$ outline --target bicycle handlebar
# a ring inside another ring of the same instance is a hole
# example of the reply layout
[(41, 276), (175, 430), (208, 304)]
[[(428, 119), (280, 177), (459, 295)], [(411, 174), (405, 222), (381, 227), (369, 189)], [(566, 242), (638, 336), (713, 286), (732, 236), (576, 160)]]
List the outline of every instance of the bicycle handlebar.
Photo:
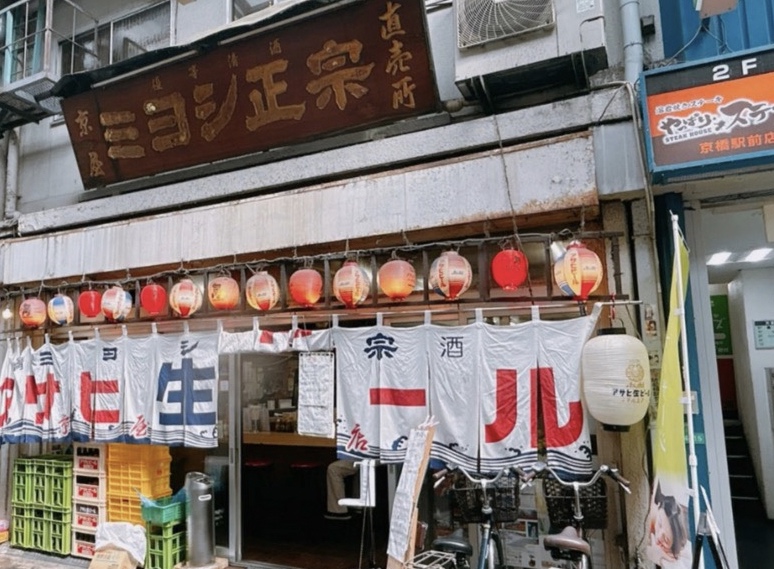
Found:
[(433, 478), (435, 479), (434, 488), (436, 488), (442, 483), (444, 478), (451, 472), (457, 470), (461, 472), (473, 484), (481, 487), (485, 487), (498, 481), (503, 475), (510, 474), (515, 474), (524, 483), (528, 483), (535, 477), (536, 473), (532, 472), (527, 472), (517, 466), (502, 468), (493, 475), (490, 473), (481, 473), (474, 471), (470, 471), (458, 465), (450, 465), (445, 468), (433, 474)]
[(536, 477), (545, 471), (555, 480), (563, 486), (581, 489), (582, 488), (587, 488), (595, 484), (602, 475), (606, 475), (616, 481), (623, 490), (630, 494), (631, 492), (629, 488), (630, 482), (620, 475), (617, 468), (611, 467), (607, 465), (601, 465), (597, 471), (595, 472), (590, 480), (584, 482), (576, 481), (566, 481), (562, 479), (556, 471), (546, 464), (540, 462), (533, 465), (533, 471)]

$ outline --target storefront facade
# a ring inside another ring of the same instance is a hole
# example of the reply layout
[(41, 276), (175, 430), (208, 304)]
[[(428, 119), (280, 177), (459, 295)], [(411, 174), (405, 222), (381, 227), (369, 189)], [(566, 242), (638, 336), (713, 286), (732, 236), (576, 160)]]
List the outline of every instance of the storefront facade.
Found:
[[(428, 101), (420, 112), (343, 125), (264, 146), (165, 166), (164, 161), (131, 175), (95, 182), (74, 132), (67, 100), (117, 88), (150, 66), (163, 78), (165, 62), (144, 63), (84, 89), (63, 96), (66, 126), (58, 116), (5, 132), (5, 238), (2, 245), (2, 280), (10, 303), (31, 292), (77, 294), (85, 288), (116, 282), (136, 294), (150, 276), (169, 286), (183, 276), (192, 276), (202, 285), (225, 269), (243, 284), (253, 271), (268, 267), (283, 289), (279, 306), (265, 313), (254, 311), (242, 300), (238, 308), (227, 313), (206, 305), (185, 323), (169, 310), (156, 319), (137, 309), (123, 322), (130, 335), (146, 335), (154, 322), (159, 331), (250, 329), (256, 316), (261, 329), (325, 328), (334, 316), (356, 327), (380, 320), (389, 325), (418, 324), (426, 320), (464, 325), (474, 320), (476, 307), (500, 325), (529, 318), (534, 303), (562, 318), (577, 314), (577, 305), (559, 292), (551, 277), (550, 243), (568, 232), (589, 240), (605, 262), (605, 282), (595, 300), (636, 299), (652, 307), (657, 321), (660, 317), (652, 209), (642, 166), (632, 91), (611, 80), (620, 76), (625, 46), (617, 2), (603, 2), (587, 14), (576, 7), (573, 31), (606, 22), (588, 51), (570, 42), (560, 55), (545, 48), (567, 29), (558, 24), (487, 47), (457, 48), (453, 6), (425, 6), (431, 79), (423, 95)], [(262, 453), (243, 431), (245, 367), (267, 365), (256, 355), (221, 355), (220, 372), (231, 383), (220, 393), (219, 410), (226, 415), (219, 450), (211, 453), (208, 465), (228, 464), (228, 527), (217, 543), (231, 559), (266, 562), (259, 552), (249, 560), (243, 543), (247, 512), (243, 500), (252, 481), (242, 480), (242, 463)], [(617, 567), (622, 554), (635, 559), (649, 498), (648, 478), (641, 465), (647, 444), (644, 424), (624, 433), (596, 432), (599, 461), (620, 464), (634, 489), (608, 535), (625, 534), (626, 548), (611, 538), (604, 539), (604, 566)], [(394, 253), (412, 260), (419, 283), (406, 303), (388, 302), (373, 282), (367, 302), (349, 310), (333, 296), (330, 278), (345, 259), (355, 256), (376, 269)], [(181, 46), (230, 23), (239, 2), (170, 2), (170, 45)], [(448, 302), (425, 286), (430, 262), (446, 248), (462, 250), (474, 267), (474, 285), (458, 302)], [(503, 239), (523, 248), (531, 264), (529, 284), (506, 293), (490, 282), (489, 261)], [(327, 277), (323, 299), (311, 309), (297, 306), (287, 293), (288, 276), (308, 263)], [(100, 22), (122, 18), (165, 3), (138, 2), (132, 4), (91, 2)], [(282, 27), (282, 10), (293, 23), (326, 16), (325, 8), (290, 10), (291, 2), (266, 9), (279, 15), (265, 25)], [(103, 336), (120, 335), (122, 326), (79, 317), (70, 329), (78, 338), (92, 337), (95, 326)], [(51, 326), (31, 332), (12, 321), (5, 323), (7, 333), (66, 340), (68, 329)], [(332, 459), (333, 448), (287, 445), (297, 457)], [(633, 332), (642, 324), (645, 313), (631, 307), (623, 324)], [(658, 332), (642, 337), (656, 363), (662, 339)], [(727, 483), (709, 476), (713, 494), (727, 492)], [(1, 454), (7, 468), (18, 449), (5, 444)], [(210, 41), (226, 44), (238, 34), (224, 30)], [(659, 59), (660, 39), (646, 37), (647, 48)], [(261, 34), (260, 19), (239, 32)], [(642, 2), (641, 13), (658, 12), (655, 3)]]

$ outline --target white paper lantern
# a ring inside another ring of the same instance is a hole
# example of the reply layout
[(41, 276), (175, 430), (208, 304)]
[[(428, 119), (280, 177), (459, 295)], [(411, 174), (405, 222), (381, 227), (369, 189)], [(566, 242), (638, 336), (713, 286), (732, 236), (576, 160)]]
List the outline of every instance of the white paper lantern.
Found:
[(246, 298), (249, 305), (256, 310), (270, 310), (276, 305), (280, 298), (280, 292), (278, 284), (275, 278), (265, 271), (260, 271), (248, 279), (246, 286)]
[(347, 261), (343, 265), (334, 275), (333, 284), (333, 290), (335, 297), (348, 308), (353, 308), (367, 299), (370, 287), (369, 277), (362, 268), (354, 261)]
[(70, 297), (62, 294), (58, 294), (49, 300), (48, 305), (48, 316), (51, 321), (59, 325), (66, 325), (72, 323), (74, 316), (74, 303)]
[(433, 261), (430, 270), (428, 285), (434, 292), (450, 301), (455, 300), (467, 291), (472, 281), (472, 271), (469, 261), (455, 251), (446, 251)]
[(586, 342), (582, 352), (581, 369), (583, 402), (588, 412), (608, 430), (626, 430), (645, 416), (649, 406), (651, 391), (651, 380), (648, 354), (645, 345), (639, 340), (626, 334), (623, 328), (602, 329), (598, 335)]
[(106, 291), (102, 296), (101, 303), (101, 307), (103, 314), (109, 321), (116, 322), (122, 321), (128, 316), (132, 309), (133, 305), (133, 300), (131, 294), (119, 286), (113, 286)]
[(183, 278), (172, 287), (169, 297), (169, 302), (170, 306), (177, 315), (182, 318), (188, 318), (202, 307), (203, 299), (203, 294), (199, 287), (191, 279)]

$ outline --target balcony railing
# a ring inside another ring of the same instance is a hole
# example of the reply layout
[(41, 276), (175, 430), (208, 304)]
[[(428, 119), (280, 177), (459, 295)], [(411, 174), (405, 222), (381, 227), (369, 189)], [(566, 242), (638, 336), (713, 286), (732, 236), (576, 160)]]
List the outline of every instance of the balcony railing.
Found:
[(59, 58), (60, 46), (65, 53), (88, 53), (99, 61), (98, 55), (86, 46), (77, 44), (73, 38), (84, 37), (84, 31), (93, 29), (95, 41), (90, 45), (96, 45), (97, 19), (69, 0), (21, 0), (0, 11), (0, 132), (28, 122), (34, 122), (60, 112), (58, 99), (50, 95), (50, 89), (62, 75), (74, 71), (72, 59), (68, 62)]

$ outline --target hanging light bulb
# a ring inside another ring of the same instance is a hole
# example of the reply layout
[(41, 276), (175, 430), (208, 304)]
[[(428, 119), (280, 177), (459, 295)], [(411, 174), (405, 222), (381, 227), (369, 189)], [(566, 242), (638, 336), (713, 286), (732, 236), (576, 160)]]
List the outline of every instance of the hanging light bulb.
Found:
[(8, 320), (12, 318), (13, 314), (9, 304), (6, 304), (6, 305), (2, 311), (2, 317), (4, 320)]

